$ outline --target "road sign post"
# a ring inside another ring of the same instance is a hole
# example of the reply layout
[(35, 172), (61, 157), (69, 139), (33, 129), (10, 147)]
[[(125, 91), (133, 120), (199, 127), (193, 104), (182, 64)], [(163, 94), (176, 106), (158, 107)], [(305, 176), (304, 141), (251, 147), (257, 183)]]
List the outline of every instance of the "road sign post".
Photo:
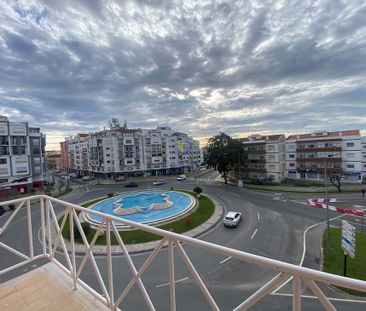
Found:
[(344, 251), (344, 276), (346, 276), (347, 270), (347, 255), (351, 256), (351, 258), (355, 258), (355, 247), (356, 243), (355, 236), (355, 227), (348, 223), (347, 221), (343, 220), (342, 223), (342, 229), (341, 242), (342, 248)]
[(344, 272), (343, 276), (346, 276), (347, 272), (347, 254), (345, 251), (344, 256)]

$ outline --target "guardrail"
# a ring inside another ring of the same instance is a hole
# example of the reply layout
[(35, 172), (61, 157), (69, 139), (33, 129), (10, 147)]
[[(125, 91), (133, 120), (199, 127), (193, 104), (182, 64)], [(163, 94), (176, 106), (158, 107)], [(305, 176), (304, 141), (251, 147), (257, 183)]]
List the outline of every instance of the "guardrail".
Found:
[[(111, 310), (119, 310), (119, 306), (128, 295), (132, 287), (136, 284), (149, 310), (156, 310), (142, 281), (141, 277), (146, 270), (158, 255), (163, 246), (167, 246), (168, 256), (170, 310), (176, 310), (176, 297), (174, 259), (174, 249), (179, 254), (212, 310), (219, 310), (219, 307), (183, 247), (183, 243), (213, 253), (229, 256), (245, 263), (250, 263), (276, 271), (277, 275), (237, 306), (234, 310), (247, 310), (257, 302), (292, 278), (293, 300), (293, 310), (301, 310), (301, 292), (303, 284), (307, 285), (327, 310), (335, 310), (335, 308), (320, 288), (317, 283), (331, 284), (356, 290), (366, 292), (366, 282), (330, 274), (259, 256), (156, 228), (132, 222), (91, 210), (57, 199), (44, 195), (38, 195), (30, 197), (3, 202), (1, 205), (16, 204), (16, 207), (0, 229), (0, 247), (22, 258), (21, 262), (0, 271), (0, 276), (35, 260), (41, 258), (47, 258), (62, 270), (72, 279), (75, 291), (78, 285), (82, 286)], [(137, 269), (132, 260), (127, 248), (117, 230), (116, 222), (159, 235), (162, 239), (148, 257), (141, 267)], [(112, 260), (111, 240), (113, 233), (133, 275), (128, 285), (119, 295), (115, 296)], [(3, 242), (4, 234), (15, 217), (23, 208), (27, 219), (27, 228), (23, 228), (28, 234), (28, 242), (29, 252), (26, 254)], [(97, 238), (104, 230), (106, 235), (107, 278), (105, 283), (95, 259), (93, 252)], [(78, 216), (77, 211), (98, 215), (102, 220), (91, 242), (87, 240)], [(88, 259), (91, 263), (102, 292), (102, 294), (98, 293), (81, 279), (80, 275)], [(32, 208), (40, 208), (40, 236), (42, 244), (42, 251), (36, 255), (34, 245), (33, 236), (34, 230), (39, 229), (32, 226)], [(78, 267), (76, 264), (75, 237), (74, 224), (79, 232), (86, 250), (85, 255)], [(69, 219), (70, 233), (69, 249), (67, 249), (62, 231)], [(62, 249), (66, 262), (66, 266), (55, 258), (56, 249)], [(61, 217), (57, 217), (54, 204), (60, 205), (63, 210)]]

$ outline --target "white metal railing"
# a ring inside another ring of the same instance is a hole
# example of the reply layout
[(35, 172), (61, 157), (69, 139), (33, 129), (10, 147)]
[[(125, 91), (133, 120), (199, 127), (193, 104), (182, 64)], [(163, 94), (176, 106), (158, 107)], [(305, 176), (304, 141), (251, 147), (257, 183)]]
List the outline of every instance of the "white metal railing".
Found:
[[(158, 255), (163, 246), (167, 245), (168, 251), (168, 262), (170, 298), (170, 310), (176, 310), (176, 293), (175, 284), (174, 249), (179, 254), (212, 310), (220, 310), (218, 306), (183, 247), (183, 243), (202, 249), (208, 252), (229, 256), (244, 262), (253, 264), (276, 271), (277, 275), (235, 308), (233, 310), (247, 310), (257, 302), (292, 278), (293, 300), (293, 310), (301, 310), (301, 292), (304, 284), (308, 286), (324, 307), (328, 310), (335, 310), (335, 308), (327, 297), (319, 287), (317, 282), (336, 285), (360, 291), (366, 292), (366, 282), (334, 275), (255, 255), (160, 229), (124, 220), (44, 195), (37, 195), (30, 197), (4, 202), (1, 205), (17, 204), (15, 209), (5, 222), (0, 229), (0, 247), (20, 257), (23, 261), (0, 271), (0, 276), (35, 260), (41, 258), (47, 258), (67, 274), (73, 281), (74, 290), (79, 285), (83, 287), (104, 304), (111, 310), (119, 310), (119, 306), (127, 296), (132, 287), (136, 284), (149, 310), (155, 310), (154, 305), (142, 281), (141, 277), (146, 270)], [(157, 245), (140, 268), (136, 268), (118, 231), (115, 222), (127, 225), (162, 236), (162, 240)], [(115, 297), (112, 260), (111, 237), (113, 233), (121, 250), (124, 254), (133, 277), (125, 288), (119, 295)], [(28, 241), (29, 252), (26, 254), (3, 242), (4, 233), (8, 228), (14, 218), (24, 208), (26, 209)], [(93, 254), (96, 240), (102, 231), (106, 233), (107, 281), (104, 281)], [(93, 238), (89, 244), (82, 228), (77, 211), (94, 214), (100, 216), (102, 220)], [(41, 226), (40, 235), (42, 246), (41, 254), (35, 255), (33, 238), (34, 230), (40, 228), (32, 228), (32, 207), (40, 209)], [(79, 276), (89, 258), (102, 292), (100, 294), (83, 281)], [(74, 223), (78, 229), (86, 251), (81, 263), (77, 267), (74, 234)], [(68, 219), (69, 219), (70, 235), (69, 247), (67, 248), (62, 232)], [(66, 261), (66, 267), (55, 258), (55, 251), (61, 248)], [(54, 204), (60, 205), (64, 211), (59, 220), (56, 215)]]

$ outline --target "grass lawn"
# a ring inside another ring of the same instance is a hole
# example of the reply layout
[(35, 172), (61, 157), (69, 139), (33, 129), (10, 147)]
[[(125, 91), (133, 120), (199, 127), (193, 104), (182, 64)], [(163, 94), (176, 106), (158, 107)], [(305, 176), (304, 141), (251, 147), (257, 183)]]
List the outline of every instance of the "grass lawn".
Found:
[[(214, 203), (208, 198), (201, 194), (198, 199), (192, 192), (187, 192), (196, 198), (198, 205), (195, 209), (182, 218), (170, 223), (159, 226), (158, 228), (178, 233), (182, 233), (190, 230), (200, 225), (210, 218), (214, 211)], [(128, 244), (141, 243), (153, 241), (161, 239), (161, 237), (151, 233), (140, 230), (132, 230), (130, 231), (120, 231), (120, 235), (125, 243)], [(88, 241), (91, 242), (96, 230), (92, 229), (84, 228)], [(69, 220), (67, 219), (63, 232), (63, 236), (69, 239)], [(98, 238), (96, 242), (97, 245), (106, 245), (106, 237), (105, 235)], [(89, 202), (83, 205), (84, 208), (92, 205), (97, 202), (107, 198), (106, 196)], [(75, 242), (82, 243), (81, 238), (77, 236), (77, 228), (75, 231)], [(117, 244), (117, 241), (112, 232), (111, 237), (112, 244)], [(61, 225), (62, 218), (58, 220)]]
[[(330, 250), (328, 253), (327, 246), (327, 233), (325, 232), (323, 236), (323, 253), (324, 257), (323, 264), (323, 271), (343, 276), (344, 268), (344, 252), (341, 246), (341, 229), (337, 228), (331, 228), (330, 231)], [(347, 277), (364, 280), (366, 280), (366, 271), (365, 267), (366, 259), (366, 235), (358, 232), (356, 234), (356, 255), (354, 259), (348, 256), (347, 261)], [(357, 291), (350, 289), (340, 288), (341, 290), (354, 295), (361, 296), (366, 296), (366, 293)]]

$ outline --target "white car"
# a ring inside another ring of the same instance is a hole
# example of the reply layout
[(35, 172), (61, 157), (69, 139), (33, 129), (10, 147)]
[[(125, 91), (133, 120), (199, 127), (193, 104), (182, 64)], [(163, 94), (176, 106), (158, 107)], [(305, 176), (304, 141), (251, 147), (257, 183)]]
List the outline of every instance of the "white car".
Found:
[(82, 179), (83, 181), (87, 181), (92, 180), (95, 178), (92, 176), (83, 176)]
[(161, 185), (165, 184), (165, 181), (161, 180), (157, 180), (159, 181), (154, 181), (153, 184), (155, 186)]
[(186, 180), (186, 176), (184, 175), (180, 175), (178, 176), (177, 177), (177, 181), (182, 181)]
[(242, 214), (239, 212), (229, 211), (225, 216), (223, 221), (224, 225), (224, 226), (229, 227), (237, 227), (242, 218)]

